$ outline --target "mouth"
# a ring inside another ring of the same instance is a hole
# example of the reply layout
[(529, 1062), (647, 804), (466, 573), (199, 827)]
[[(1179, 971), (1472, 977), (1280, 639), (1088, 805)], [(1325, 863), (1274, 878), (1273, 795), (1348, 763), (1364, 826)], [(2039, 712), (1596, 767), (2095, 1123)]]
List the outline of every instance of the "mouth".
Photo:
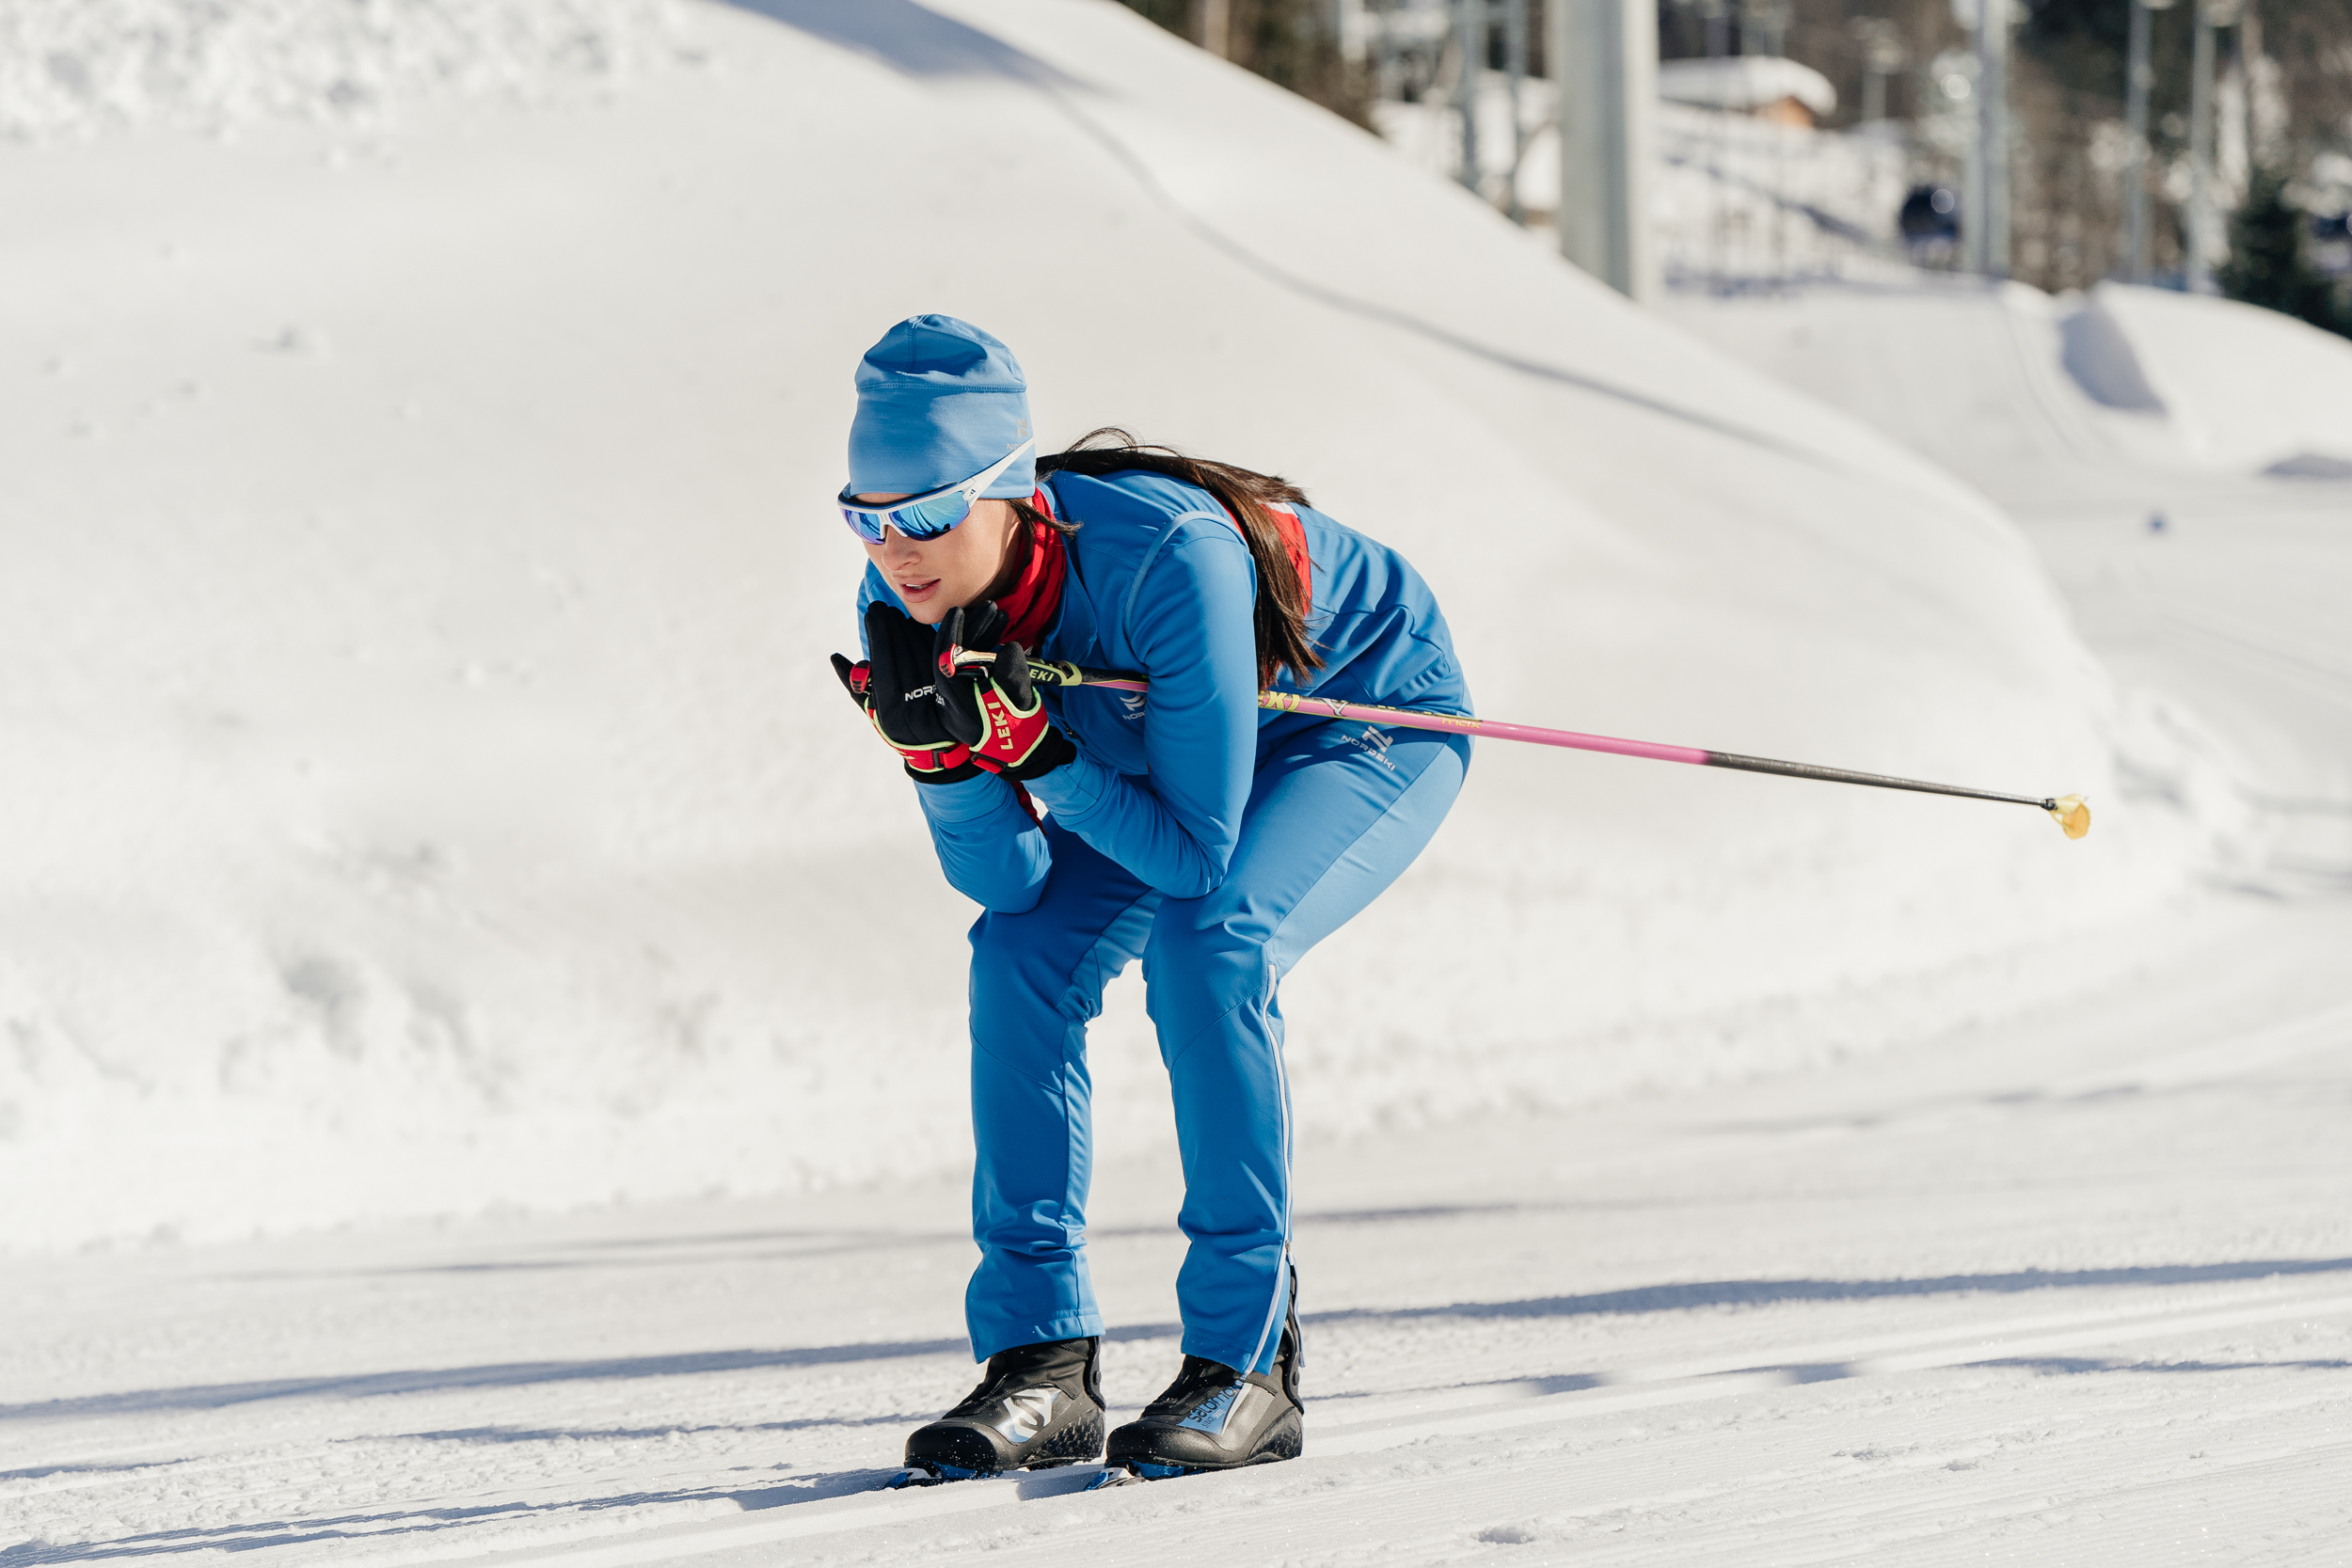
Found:
[(928, 578), (914, 581), (900, 580), (894, 583), (894, 588), (903, 600), (910, 603), (918, 602), (935, 591), (941, 579)]

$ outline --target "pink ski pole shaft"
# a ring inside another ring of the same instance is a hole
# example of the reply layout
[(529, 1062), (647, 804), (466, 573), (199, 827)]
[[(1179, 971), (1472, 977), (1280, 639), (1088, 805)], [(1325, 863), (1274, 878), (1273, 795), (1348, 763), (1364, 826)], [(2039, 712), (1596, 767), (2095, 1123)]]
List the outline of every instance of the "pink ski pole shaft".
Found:
[[(2033, 797), (1709, 750), (1493, 721), (1460, 715), (1387, 707), (1269, 689), (1257, 694), (1260, 708), (1393, 726), (1482, 736), (1582, 751), (1836, 783), (2028, 805), (2048, 812), (2071, 839), (2085, 836), (2090, 827), (2090, 809), (2081, 796)], [(1148, 677), (1132, 672), (1089, 669), (1063, 662), (1031, 659), (1029, 669), (1032, 682), (1066, 689), (1086, 687), (1141, 693), (1148, 690)], [(991, 662), (993, 655), (959, 654), (957, 662)]]

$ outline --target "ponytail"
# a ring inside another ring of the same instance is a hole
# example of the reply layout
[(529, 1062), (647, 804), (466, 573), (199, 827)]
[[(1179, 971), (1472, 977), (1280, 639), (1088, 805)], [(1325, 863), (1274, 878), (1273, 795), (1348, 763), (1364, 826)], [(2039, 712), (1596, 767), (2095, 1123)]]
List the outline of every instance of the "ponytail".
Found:
[(1168, 447), (1140, 444), (1125, 430), (1104, 426), (1086, 435), (1065, 451), (1038, 459), (1038, 473), (1069, 472), (1090, 476), (1136, 469), (1162, 474), (1210, 493), (1239, 527), (1256, 567), (1258, 588), (1252, 611), (1260, 683), (1269, 686), (1284, 667), (1300, 681), (1323, 665), (1305, 631), (1310, 585), (1303, 581), (1266, 503), (1307, 504), (1306, 494), (1283, 479), (1216, 462), (1187, 457)]

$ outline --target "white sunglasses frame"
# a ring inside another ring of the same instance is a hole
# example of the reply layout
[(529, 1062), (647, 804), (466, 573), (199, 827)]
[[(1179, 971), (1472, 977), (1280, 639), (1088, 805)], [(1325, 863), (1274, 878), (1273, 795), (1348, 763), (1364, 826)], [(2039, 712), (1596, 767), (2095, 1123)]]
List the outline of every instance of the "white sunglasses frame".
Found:
[[(1034, 436), (1021, 442), (990, 467), (966, 479), (932, 491), (880, 505), (858, 504), (846, 488), (835, 499), (846, 524), (863, 544), (881, 545), (884, 529), (895, 528), (907, 539), (920, 543), (941, 538), (969, 518), (973, 503), (1025, 452), (1036, 447)], [(958, 493), (962, 495), (965, 508), (956, 521), (919, 535), (909, 531), (896, 520), (898, 514)], [(859, 522), (860, 518), (872, 519), (872, 531)]]

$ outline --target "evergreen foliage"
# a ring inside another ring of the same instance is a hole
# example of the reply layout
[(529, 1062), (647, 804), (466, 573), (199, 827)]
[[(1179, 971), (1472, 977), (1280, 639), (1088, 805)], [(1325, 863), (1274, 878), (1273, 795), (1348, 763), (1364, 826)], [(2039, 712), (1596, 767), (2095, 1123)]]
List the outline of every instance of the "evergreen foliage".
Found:
[(2285, 177), (2272, 168), (2258, 168), (2252, 176), (2248, 199), (2232, 219), (2231, 257), (2217, 274), (2218, 282), (2229, 297), (2285, 313), (2322, 328), (2352, 337), (2352, 312), (2329, 280), (2315, 269), (2309, 255), (2310, 217), (2288, 199)]
[[(1228, 0), (1228, 56), (1232, 62), (1369, 129), (1371, 87), (1362, 71), (1349, 69), (1328, 22), (1328, 0)], [(1190, 0), (1122, 0), (1123, 4), (1168, 31), (1189, 37), (1193, 6)]]

